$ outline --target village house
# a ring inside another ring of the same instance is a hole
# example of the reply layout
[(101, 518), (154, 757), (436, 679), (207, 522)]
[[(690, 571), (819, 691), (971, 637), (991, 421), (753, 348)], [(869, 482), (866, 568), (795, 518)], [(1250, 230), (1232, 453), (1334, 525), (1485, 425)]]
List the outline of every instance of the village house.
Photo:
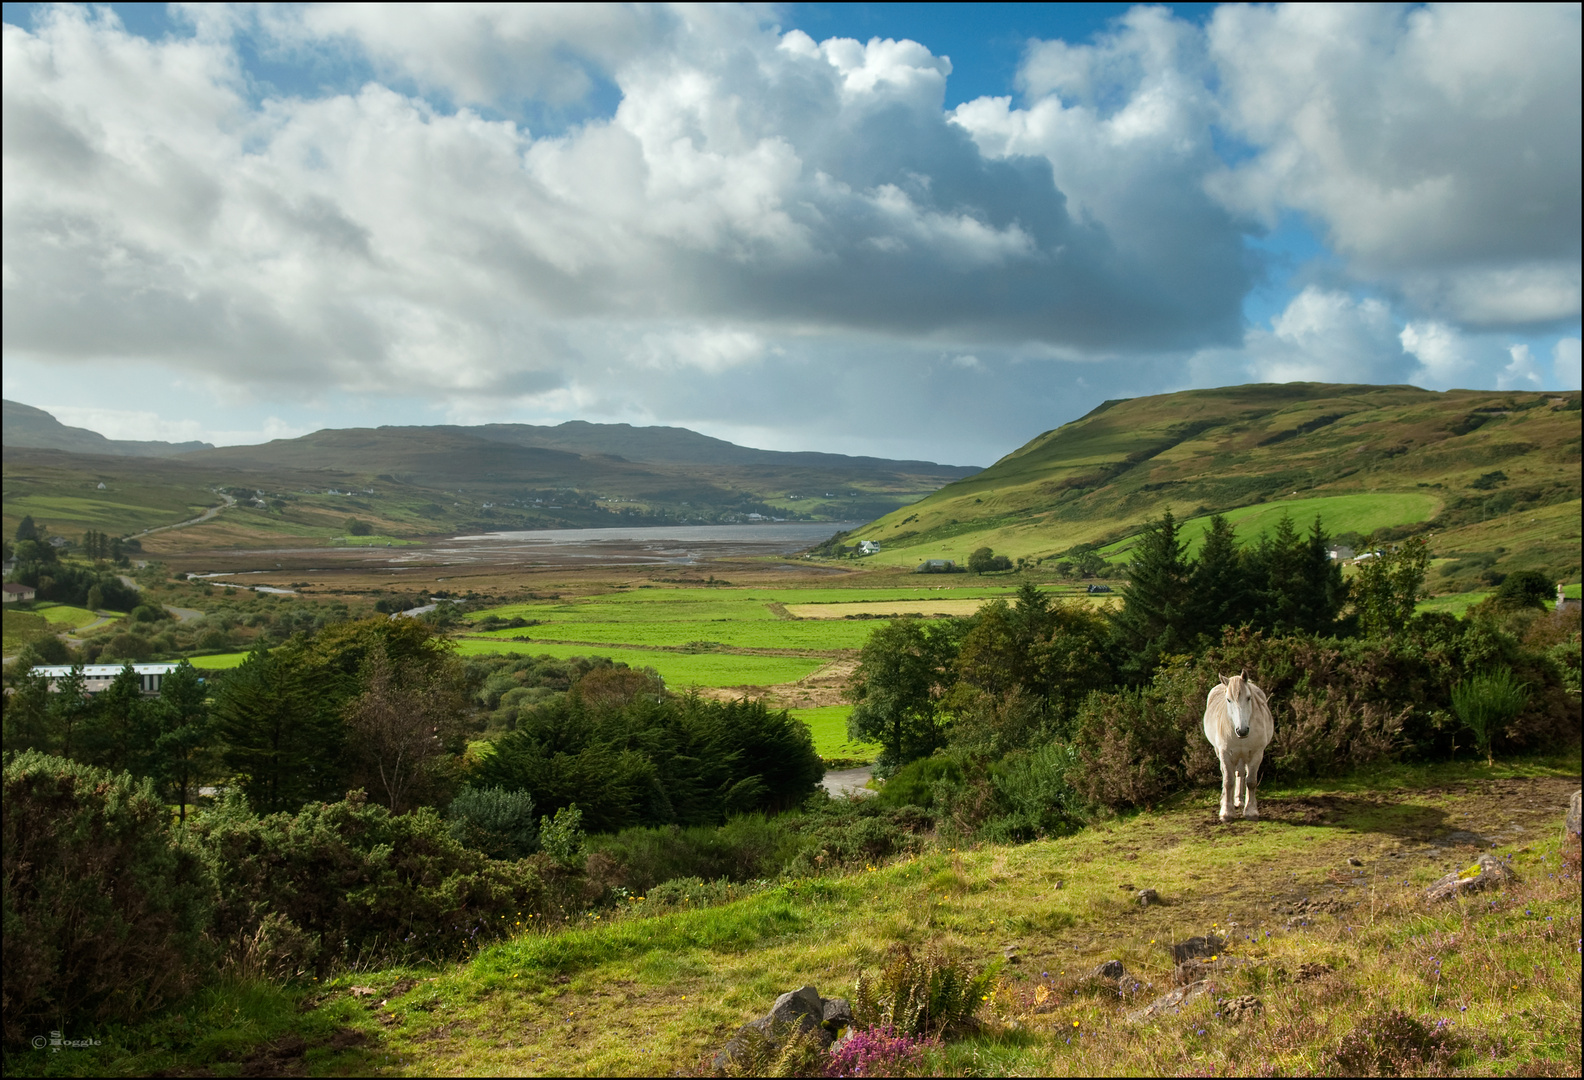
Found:
[[(140, 689), (144, 696), (158, 696), (164, 678), (177, 668), (178, 664), (170, 663), (131, 664), (133, 672), (139, 677)], [(123, 669), (123, 664), (93, 664), (81, 666), (85, 691), (91, 695), (107, 690)], [(57, 690), (59, 681), (69, 676), (73, 670), (71, 665), (40, 665), (32, 668), (33, 672), (49, 679), (49, 689), (53, 692)]]
[(877, 542), (870, 540), (861, 540), (858, 544), (858, 551), (860, 555), (871, 555), (881, 551), (881, 545)]
[(3, 588), (3, 603), (23, 603), (32, 602), (36, 596), (36, 591), (34, 587), (18, 583), (4, 583)]

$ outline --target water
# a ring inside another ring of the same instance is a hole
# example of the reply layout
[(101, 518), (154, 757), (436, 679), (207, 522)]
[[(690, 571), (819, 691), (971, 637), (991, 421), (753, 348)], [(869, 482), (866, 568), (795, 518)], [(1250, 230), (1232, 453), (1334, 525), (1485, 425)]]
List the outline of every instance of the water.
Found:
[[(645, 564), (691, 564), (704, 557), (768, 555), (784, 555), (799, 551), (830, 537), (833, 533), (858, 527), (859, 522), (779, 522), (742, 525), (636, 527), (529, 530), (463, 535), (431, 545), (424, 554), (450, 556), (467, 561), (487, 560)], [(391, 562), (404, 561), (397, 555)]]

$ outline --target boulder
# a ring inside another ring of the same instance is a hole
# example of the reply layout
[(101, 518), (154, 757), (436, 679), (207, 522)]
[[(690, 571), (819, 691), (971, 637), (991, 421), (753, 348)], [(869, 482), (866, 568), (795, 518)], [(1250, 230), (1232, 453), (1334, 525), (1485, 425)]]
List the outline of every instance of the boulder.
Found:
[(849, 1002), (843, 998), (824, 999), (822, 1013), (823, 1025), (828, 1032), (834, 1034), (845, 1028), (853, 1027), (853, 1017)]
[(1581, 804), (1584, 804), (1584, 790), (1576, 790), (1571, 798), (1565, 824), (1567, 833), (1576, 838), (1581, 837)]
[(843, 999), (823, 1000), (813, 985), (806, 985), (796, 990), (780, 995), (766, 1016), (742, 1026), (714, 1058), (713, 1067), (718, 1070), (724, 1069), (738, 1058), (756, 1035), (778, 1043), (788, 1035), (813, 1030), (826, 1046), (832, 1041), (832, 1034), (824, 1024), (827, 1008), (839, 1002), (850, 1022), (850, 1010)]
[(1113, 959), (1102, 963), (1094, 968), (1087, 974), (1087, 978), (1113, 981), (1123, 978), (1127, 973), (1122, 961)]
[(1177, 1009), (1207, 992), (1210, 988), (1209, 981), (1201, 981), (1169, 992), (1142, 1008), (1129, 1013), (1126, 1018), (1130, 1022), (1136, 1022), (1154, 1017), (1171, 1010)]
[(1207, 937), (1201, 936), (1192, 937), (1182, 942), (1166, 946), (1177, 964), (1199, 957), (1206, 957), (1220, 954), (1226, 945), (1225, 939), (1212, 935)]
[(1500, 861), (1487, 854), (1481, 854), (1475, 863), (1461, 871), (1451, 873), (1438, 880), (1428, 887), (1425, 894), (1426, 900), (1439, 901), (1479, 891), (1515, 880), (1513, 872)]

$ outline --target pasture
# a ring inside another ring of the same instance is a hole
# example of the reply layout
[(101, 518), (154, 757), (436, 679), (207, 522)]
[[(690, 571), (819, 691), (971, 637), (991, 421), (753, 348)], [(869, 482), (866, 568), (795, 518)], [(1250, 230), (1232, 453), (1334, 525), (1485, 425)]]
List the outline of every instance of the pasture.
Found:
[(671, 690), (684, 691), (690, 687), (711, 688), (741, 688), (752, 691), (779, 684), (793, 683), (815, 672), (827, 662), (823, 659), (714, 652), (689, 652), (580, 646), (536, 641), (524, 642), (465, 639), (457, 645), (459, 655), (512, 654), (545, 655), (561, 658), (577, 656), (603, 656), (636, 668), (653, 667)]
[(43, 618), (55, 630), (74, 630), (88, 625), (96, 621), (100, 616), (90, 609), (45, 601), (34, 605), (33, 610)]
[[(1396, 1072), (1404, 1047), (1378, 1046), (1379, 1065), (1337, 1059), (1397, 1009), (1439, 1037), (1445, 1057), (1410, 1069), (1438, 1074), (1579, 1075), (1579, 867), (1562, 861), (1561, 816), (1580, 773), (1576, 756), (1508, 765), (1395, 766), (1381, 774), (1263, 790), (1264, 820), (1216, 826), (1214, 791), (1189, 791), (1156, 810), (1098, 822), (1078, 834), (1014, 847), (938, 848), (849, 874), (752, 886), (717, 907), (649, 909), (640, 901), (545, 932), (528, 928), (457, 963), (348, 972), (322, 983), (225, 980), (149, 1024), (104, 1032), (102, 1046), (62, 1056), (59, 1071), (88, 1075), (298, 1070), (317, 1075), (695, 1075), (742, 1022), (763, 1014), (778, 993), (811, 982), (826, 996), (851, 996), (858, 973), (879, 969), (893, 943), (936, 948), (976, 969), (1014, 952), (975, 1032), (927, 1049), (915, 1072), (925, 1075), (1355, 1075), (1360, 1067)], [(1174, 986), (1172, 945), (1201, 934), (1223, 939), (1210, 973), (1214, 991), (1150, 1019), (1128, 1016)], [(1427, 902), (1425, 886), (1473, 859), (1467, 836), (1515, 870), (1515, 882), (1461, 902)], [(1131, 977), (1125, 992), (1083, 978), (1097, 964), (1117, 959)], [(1223, 1007), (1239, 994), (1258, 999), (1260, 1010), (1238, 1022)], [(7, 1061), (19, 1073), (54, 1065), (40, 1050)], [(1140, 908), (1131, 890), (1157, 889), (1163, 902)]]

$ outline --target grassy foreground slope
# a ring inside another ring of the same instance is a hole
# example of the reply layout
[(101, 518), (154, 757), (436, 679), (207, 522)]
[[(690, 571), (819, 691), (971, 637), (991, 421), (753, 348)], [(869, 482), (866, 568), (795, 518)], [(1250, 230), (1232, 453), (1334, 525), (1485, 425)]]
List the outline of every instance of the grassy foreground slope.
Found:
[[(883, 541), (884, 549), (871, 559), (905, 566), (932, 557), (962, 558), (982, 544), (1014, 557), (1047, 558), (1084, 543), (1109, 544), (1124, 538), (1169, 506), (1181, 520), (1240, 510), (1245, 540), (1273, 526), (1285, 507), (1304, 525), (1320, 512), (1333, 533), (1434, 530), (1438, 553), (1503, 547), (1500, 533), (1551, 517), (1536, 534), (1524, 537), (1532, 561), (1576, 581), (1579, 560), (1580, 394), (1467, 391), (1431, 392), (1412, 387), (1290, 383), (1218, 388), (1107, 402), (1086, 416), (1036, 438), (986, 469), (868, 525), (853, 537)], [(1451, 531), (1468, 530), (1466, 545)]]
[[(1214, 791), (1189, 792), (1156, 811), (1100, 823), (1077, 835), (1013, 847), (943, 848), (850, 875), (779, 883), (711, 908), (646, 910), (647, 900), (549, 933), (528, 929), (461, 962), (437, 967), (357, 971), (324, 984), (279, 985), (241, 977), (222, 982), (146, 1025), (99, 1034), (105, 1045), (55, 1056), (44, 1050), (8, 1055), (7, 1070), (65, 1075), (457, 1075), (697, 1075), (740, 1023), (763, 1014), (777, 994), (811, 981), (825, 996), (849, 995), (859, 971), (877, 969), (892, 944), (937, 948), (976, 967), (1016, 951), (978, 1033), (928, 1052), (922, 1075), (1344, 1075), (1393, 1068), (1390, 1056), (1337, 1063), (1333, 1053), (1398, 1009), (1434, 1033), (1449, 1057), (1430, 1066), (1437, 1073), (1577, 1075), (1580, 1063), (1579, 865), (1564, 865), (1561, 820), (1580, 767), (1574, 757), (1496, 765), (1399, 766), (1351, 779), (1262, 791), (1263, 821), (1216, 825)], [(1174, 985), (1170, 944), (1204, 933), (1223, 937), (1211, 994), (1147, 1020), (1127, 1016)], [(1422, 897), (1427, 883), (1470, 862), (1480, 849), (1511, 860), (1517, 882), (1461, 901), (1432, 904)], [(1100, 962), (1120, 959), (1136, 983), (1124, 992), (1080, 977)], [(1238, 1023), (1222, 1012), (1232, 995), (1253, 995), (1264, 1008)], [(1134, 889), (1158, 889), (1162, 903), (1140, 908)]]

